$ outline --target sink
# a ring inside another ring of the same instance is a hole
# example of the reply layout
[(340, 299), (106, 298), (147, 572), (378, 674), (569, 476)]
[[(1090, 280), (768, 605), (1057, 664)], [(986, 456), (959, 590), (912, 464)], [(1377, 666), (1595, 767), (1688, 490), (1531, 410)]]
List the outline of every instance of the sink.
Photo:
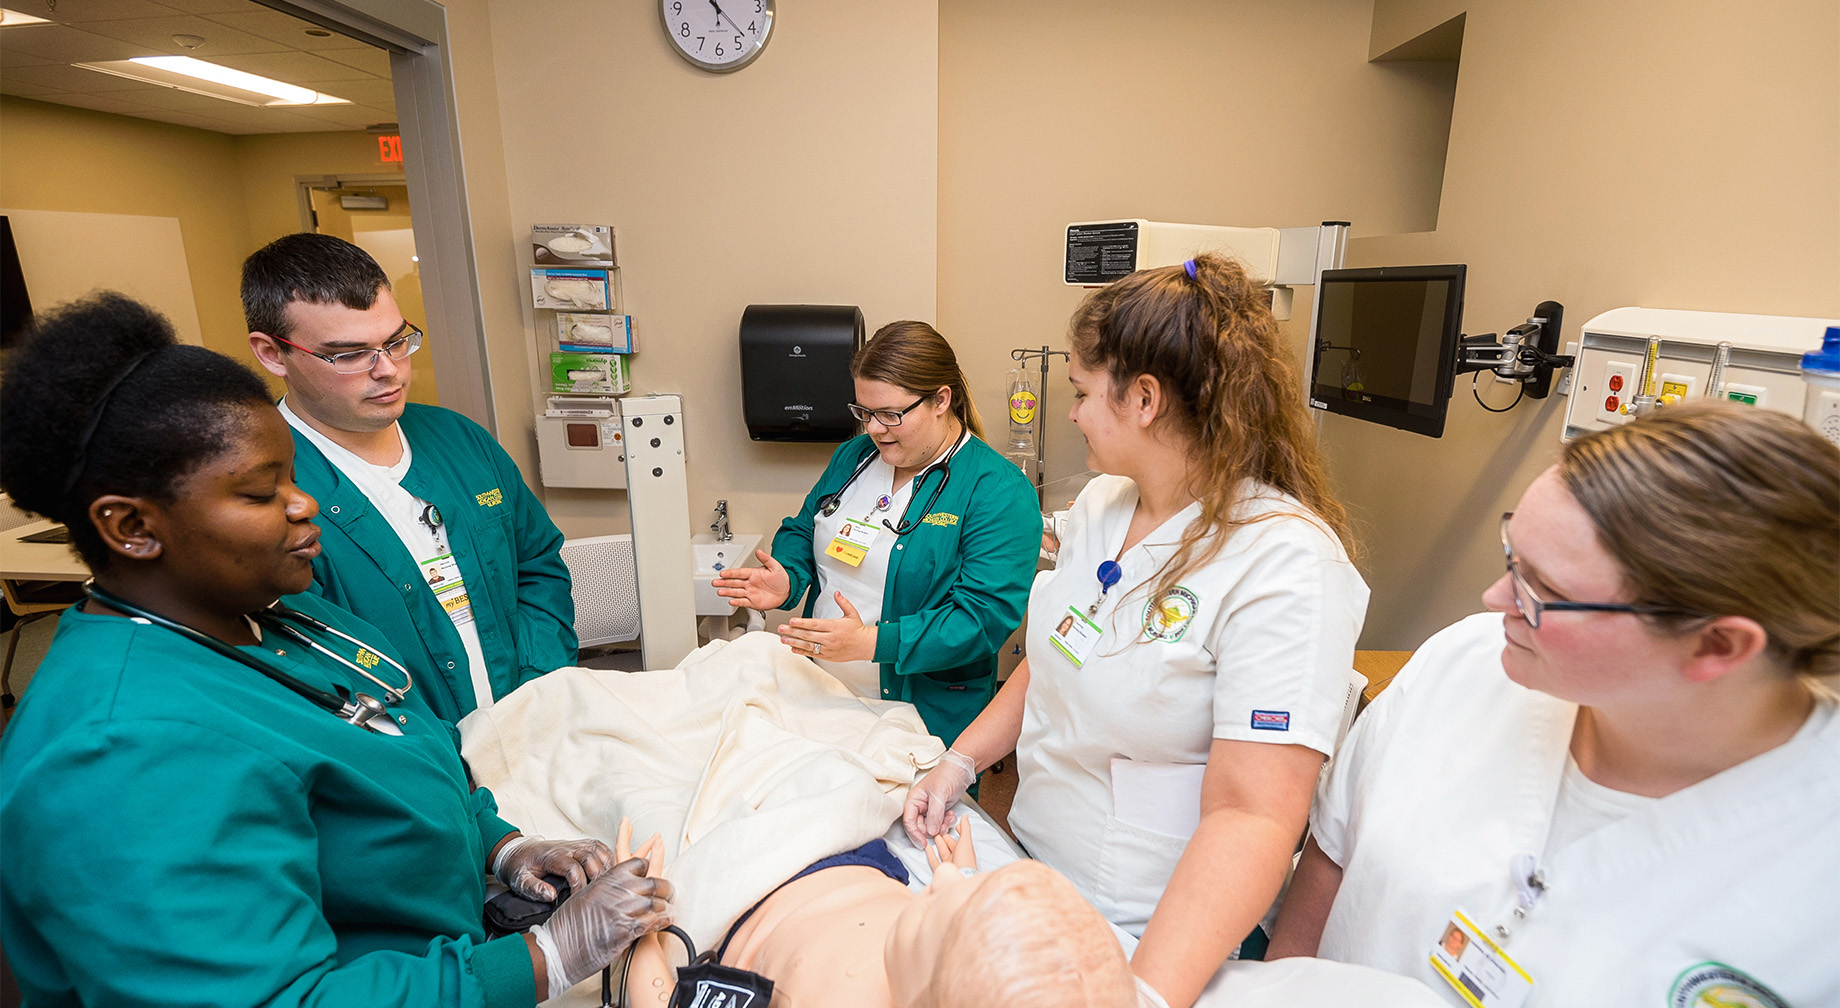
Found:
[(712, 616), (727, 615), (733, 611), (727, 600), (717, 594), (712, 581), (719, 571), (732, 567), (760, 566), (754, 551), (761, 546), (763, 536), (756, 534), (734, 534), (729, 541), (718, 541), (713, 533), (700, 533), (691, 538), (693, 561), (693, 587), (697, 616)]

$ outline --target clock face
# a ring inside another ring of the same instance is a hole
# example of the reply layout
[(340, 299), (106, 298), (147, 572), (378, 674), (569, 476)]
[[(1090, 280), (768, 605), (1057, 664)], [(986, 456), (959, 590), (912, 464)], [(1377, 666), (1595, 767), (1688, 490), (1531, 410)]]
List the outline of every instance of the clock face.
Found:
[(775, 8), (774, 0), (661, 0), (661, 20), (666, 34), (678, 53), (695, 67), (712, 72), (730, 72), (746, 66), (758, 56), (767, 42), (773, 24)]

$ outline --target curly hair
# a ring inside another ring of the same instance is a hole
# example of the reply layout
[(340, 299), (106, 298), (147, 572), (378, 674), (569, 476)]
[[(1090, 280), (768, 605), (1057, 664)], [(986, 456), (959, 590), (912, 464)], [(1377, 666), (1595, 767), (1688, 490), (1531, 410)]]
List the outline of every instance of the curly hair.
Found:
[[(248, 257), (242, 267), (241, 293), (248, 330), (285, 338), (293, 329), (284, 312), (289, 303), (338, 304), (361, 312), (374, 306), (379, 292), (390, 288), (388, 277), (371, 256), (361, 248), (335, 236), (306, 232), (282, 236)], [(277, 348), (285, 354), (291, 349), (284, 343)]]
[[(1794, 417), (1771, 410), (1718, 401), (1696, 401), (1660, 409), (1637, 420), (1575, 439), (1563, 447), (1557, 469), (1560, 481), (1590, 517), (1604, 547), (1619, 564), (1629, 597), (1635, 602), (1697, 613), (1747, 616), (1766, 630), (1770, 652), (1791, 671), (1821, 677), (1840, 676), (1840, 448)], [(1695, 616), (1647, 616), (1656, 625), (1678, 627), (1695, 622)]]
[(1090, 295), (1070, 321), (1070, 343), (1081, 365), (1109, 374), (1114, 404), (1137, 375), (1154, 376), (1167, 392), (1168, 412), (1160, 419), (1192, 439), (1201, 466), (1196, 494), (1202, 510), (1163, 569), (1152, 598), (1162, 598), (1186, 572), (1206, 563), (1220, 552), (1229, 533), (1241, 523), (1232, 516), (1247, 479), (1257, 480), (1297, 499), (1339, 540), (1351, 558), (1357, 552), (1345, 510), (1331, 493), (1302, 392), (1302, 380), (1269, 309), (1268, 295), (1250, 278), (1241, 262), (1216, 254), (1196, 255), (1192, 278), (1183, 265), (1138, 271)]
[(107, 565), (108, 551), (86, 512), (95, 498), (110, 493), (171, 501), (176, 485), (200, 464), (222, 453), (248, 421), (248, 409), (270, 404), (266, 385), (246, 366), (205, 348), (178, 343), (172, 326), (157, 312), (119, 293), (103, 292), (45, 313), (10, 357), (0, 392), (0, 486), (23, 508), (66, 524), (74, 547), (94, 571)]

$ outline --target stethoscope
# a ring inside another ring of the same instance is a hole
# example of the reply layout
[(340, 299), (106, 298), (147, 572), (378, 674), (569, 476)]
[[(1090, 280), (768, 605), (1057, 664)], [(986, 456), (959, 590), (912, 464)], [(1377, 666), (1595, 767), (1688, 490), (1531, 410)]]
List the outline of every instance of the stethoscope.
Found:
[[(919, 486), (936, 470), (942, 477), (934, 487), (924, 507), (919, 513), (922, 517), (930, 513), (950, 477), (949, 461), (969, 439), (969, 431), (964, 431), (952, 449), (944, 457), (930, 464), (914, 477), (914, 485)], [(819, 499), (819, 513), (828, 518), (835, 514), (841, 504), (841, 497), (879, 456), (879, 451), (872, 447), (870, 453), (860, 462), (845, 483), (835, 491)], [(886, 518), (880, 523), (898, 536), (903, 536), (917, 528), (921, 521), (910, 520), (906, 515), (912, 513), (911, 506), (898, 524), (891, 524)]]
[[(352, 695), (340, 684), (336, 693), (312, 686), (283, 671), (260, 662), (253, 655), (181, 623), (127, 601), (99, 587), (91, 580), (83, 585), (88, 597), (137, 621), (170, 630), (225, 657), (245, 664), (345, 721), (370, 731), (379, 731), (367, 722), (380, 714), (387, 715), (387, 705), (400, 702), (413, 686), (413, 677), (404, 666), (377, 649), (311, 616), (274, 602), (253, 618), (262, 626), (330, 658), (383, 688), (383, 701), (363, 693)], [(311, 630), (341, 638), (377, 656), (400, 672), (405, 682), (399, 687), (390, 686), (362, 667), (318, 643), (283, 620), (297, 621)]]

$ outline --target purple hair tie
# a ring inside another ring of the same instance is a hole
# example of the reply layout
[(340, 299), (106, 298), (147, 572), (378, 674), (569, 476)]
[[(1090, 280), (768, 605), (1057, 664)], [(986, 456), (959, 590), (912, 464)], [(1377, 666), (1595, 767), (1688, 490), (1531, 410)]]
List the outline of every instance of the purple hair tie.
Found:
[(1195, 260), (1191, 258), (1185, 261), (1184, 266), (1185, 271), (1190, 280), (1197, 280), (1197, 265)]

